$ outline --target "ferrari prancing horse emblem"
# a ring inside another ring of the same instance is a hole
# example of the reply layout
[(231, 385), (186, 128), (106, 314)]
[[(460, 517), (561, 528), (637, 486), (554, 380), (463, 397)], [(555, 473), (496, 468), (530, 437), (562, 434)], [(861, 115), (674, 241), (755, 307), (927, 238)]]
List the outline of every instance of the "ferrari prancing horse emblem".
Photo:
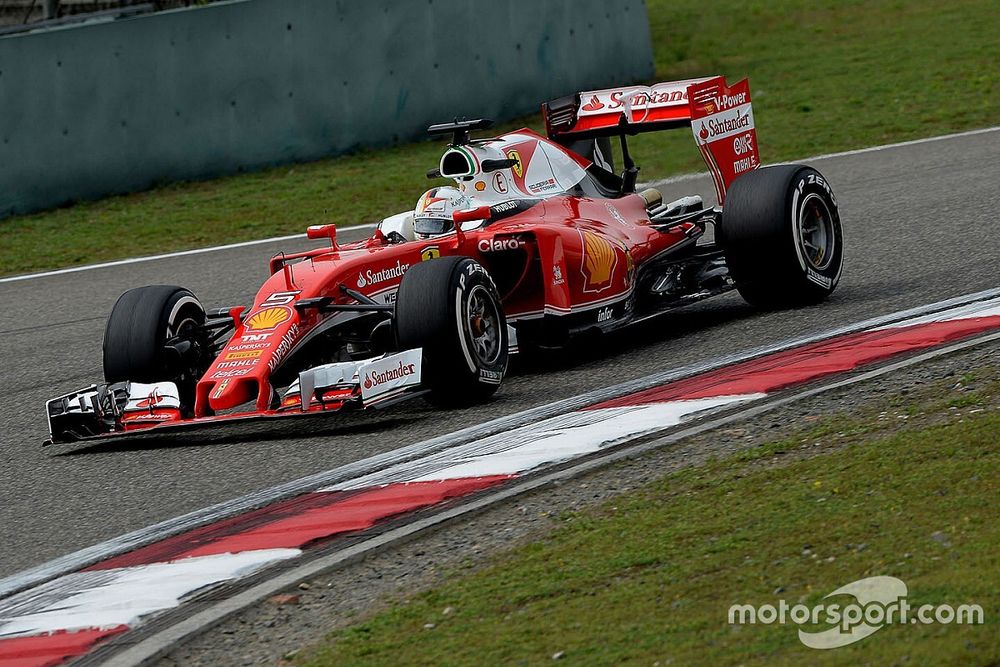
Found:
[(521, 158), (517, 150), (509, 150), (506, 154), (508, 159), (515, 160), (515, 164), (511, 168), (518, 178), (523, 178), (523, 168)]

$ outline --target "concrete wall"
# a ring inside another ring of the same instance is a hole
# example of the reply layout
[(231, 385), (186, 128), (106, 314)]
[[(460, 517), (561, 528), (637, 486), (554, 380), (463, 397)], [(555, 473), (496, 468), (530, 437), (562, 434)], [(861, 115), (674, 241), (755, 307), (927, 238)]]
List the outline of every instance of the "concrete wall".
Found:
[(121, 20), (0, 38), (0, 216), (35, 210), (75, 200), (147, 188), (159, 182), (201, 178), (341, 153), (355, 147), (380, 145), (420, 137), (428, 124), (462, 116), (504, 119), (537, 110), (541, 101), (579, 90), (651, 77), (654, 68), (644, 0), (237, 0)]

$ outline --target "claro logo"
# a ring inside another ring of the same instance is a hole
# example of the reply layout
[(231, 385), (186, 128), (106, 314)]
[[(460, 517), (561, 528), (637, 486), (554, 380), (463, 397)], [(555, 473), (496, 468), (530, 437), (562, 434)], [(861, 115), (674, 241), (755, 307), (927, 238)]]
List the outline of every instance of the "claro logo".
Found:
[(496, 237), (488, 239), (480, 239), (478, 243), (478, 249), (482, 252), (497, 252), (520, 249), (524, 246), (524, 242), (515, 237)]
[(416, 369), (415, 364), (405, 364), (401, 361), (396, 368), (391, 368), (382, 372), (374, 372), (366, 373), (363, 382), (364, 389), (370, 389), (379, 385), (411, 375), (416, 374)]

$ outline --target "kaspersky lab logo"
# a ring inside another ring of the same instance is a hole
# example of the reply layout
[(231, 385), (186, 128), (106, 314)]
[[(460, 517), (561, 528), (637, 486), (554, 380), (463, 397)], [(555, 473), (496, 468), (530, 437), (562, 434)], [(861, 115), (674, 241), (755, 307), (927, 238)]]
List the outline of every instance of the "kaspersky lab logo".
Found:
[(977, 604), (964, 604), (956, 606), (926, 604), (914, 607), (907, 600), (908, 591), (905, 582), (890, 576), (875, 576), (852, 582), (827, 594), (822, 600), (835, 599), (810, 607), (804, 604), (789, 605), (784, 599), (776, 605), (767, 604), (758, 606), (737, 603), (729, 608), (728, 619), (729, 624), (786, 624), (789, 620), (797, 625), (830, 625), (834, 627), (816, 631), (797, 630), (799, 639), (806, 646), (816, 649), (833, 649), (860, 641), (874, 634), (884, 626), (892, 624), (983, 624), (983, 608)]

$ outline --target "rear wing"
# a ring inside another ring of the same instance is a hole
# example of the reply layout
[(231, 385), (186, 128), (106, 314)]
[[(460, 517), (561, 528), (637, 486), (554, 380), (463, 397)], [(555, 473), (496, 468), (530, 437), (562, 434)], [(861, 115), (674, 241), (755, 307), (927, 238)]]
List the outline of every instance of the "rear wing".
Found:
[(635, 86), (583, 92), (544, 103), (542, 109), (549, 138), (555, 140), (568, 141), (620, 135), (623, 131), (628, 134), (682, 127), (690, 123), (691, 118), (688, 106), (688, 86), (712, 79), (690, 79), (680, 81), (660, 83), (652, 86)]
[(741, 174), (756, 168), (760, 165), (748, 80), (744, 79), (730, 87), (723, 76), (660, 83), (650, 86), (635, 86), (583, 92), (544, 103), (542, 109), (548, 137), (564, 145), (582, 140), (628, 135), (691, 126), (696, 142), (714, 180), (719, 203), (723, 203), (727, 187)]

